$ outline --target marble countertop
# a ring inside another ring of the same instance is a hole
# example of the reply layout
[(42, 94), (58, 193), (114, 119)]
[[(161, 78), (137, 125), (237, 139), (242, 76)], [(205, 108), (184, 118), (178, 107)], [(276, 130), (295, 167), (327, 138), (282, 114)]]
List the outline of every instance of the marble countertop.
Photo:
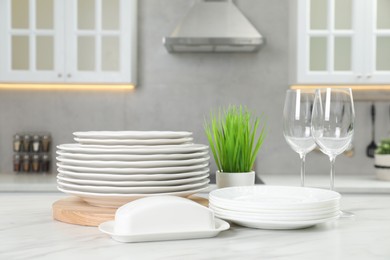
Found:
[(51, 214), (51, 204), (58, 199), (66, 196), (59, 193), (0, 193), (0, 259), (7, 259), (115, 259), (255, 259), (371, 259), (390, 259), (390, 194), (344, 194), (342, 200), (342, 209), (354, 212), (357, 216), (353, 219), (341, 219), (337, 221), (299, 230), (288, 230), (284, 231), (252, 229), (232, 225), (231, 229), (222, 233), (215, 238), (190, 240), (142, 243), (117, 243), (94, 227), (86, 227), (67, 224), (53, 220)]

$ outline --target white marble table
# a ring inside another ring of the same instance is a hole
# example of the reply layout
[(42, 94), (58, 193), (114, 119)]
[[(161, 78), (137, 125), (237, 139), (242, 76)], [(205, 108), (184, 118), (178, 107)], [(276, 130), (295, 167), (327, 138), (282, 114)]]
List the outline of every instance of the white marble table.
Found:
[(346, 219), (301, 230), (279, 231), (250, 229), (236, 226), (214, 238), (206, 239), (125, 244), (116, 242), (107, 236), (99, 232), (97, 228), (71, 225), (55, 221), (51, 218), (51, 203), (65, 195), (57, 193), (0, 193), (0, 259), (10, 260), (15, 259), (65, 259), (69, 260), (88, 259), (189, 259), (326, 259), (362, 259), (366, 260), (379, 259), (390, 259), (390, 194), (347, 194), (342, 197), (342, 208), (354, 212), (357, 216), (354, 220)]

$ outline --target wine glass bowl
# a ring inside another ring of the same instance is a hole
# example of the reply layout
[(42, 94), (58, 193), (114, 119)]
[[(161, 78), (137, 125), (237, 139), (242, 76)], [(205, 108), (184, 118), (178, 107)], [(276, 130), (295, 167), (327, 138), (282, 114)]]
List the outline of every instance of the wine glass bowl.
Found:
[(316, 90), (315, 103), (314, 103), (312, 119), (312, 131), (314, 139), (317, 144), (322, 151), (329, 156), (334, 157), (345, 151), (351, 143), (354, 131), (354, 109), (351, 89), (334, 89), (329, 88), (325, 89), (320, 89)]

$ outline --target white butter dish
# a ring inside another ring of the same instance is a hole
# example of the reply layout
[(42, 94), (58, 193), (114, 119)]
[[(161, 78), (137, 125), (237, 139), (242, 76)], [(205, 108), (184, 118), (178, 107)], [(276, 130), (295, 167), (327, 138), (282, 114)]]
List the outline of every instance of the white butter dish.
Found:
[(143, 242), (158, 241), (175, 240), (194, 239), (215, 237), (222, 231), (228, 230), (230, 227), (229, 223), (223, 220), (215, 218), (215, 227), (211, 229), (207, 230), (189, 231), (179, 232), (181, 231), (173, 232), (153, 233), (120, 235), (115, 234), (114, 229), (115, 225), (115, 221), (111, 221), (105, 222), (99, 225), (99, 229), (100, 231), (109, 235), (115, 240), (119, 242)]
[(157, 196), (144, 198), (125, 204), (116, 211), (115, 220), (103, 223), (98, 227), (101, 231), (112, 236), (114, 240), (122, 242), (131, 242), (150, 241), (199, 238), (216, 236), (219, 232), (229, 228), (229, 224), (224, 221), (215, 219), (213, 211), (203, 206), (188, 199), (174, 196)]

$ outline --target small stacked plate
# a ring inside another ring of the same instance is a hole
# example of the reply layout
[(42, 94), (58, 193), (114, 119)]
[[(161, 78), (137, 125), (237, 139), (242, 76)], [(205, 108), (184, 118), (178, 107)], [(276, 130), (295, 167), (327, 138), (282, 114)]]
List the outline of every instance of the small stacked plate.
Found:
[(192, 132), (130, 131), (115, 132), (103, 131), (95, 131), (93, 132), (74, 132), (75, 140), (80, 143), (70, 144), (64, 144), (57, 146), (58, 173), (57, 177), (58, 189), (66, 193), (78, 196), (90, 204), (103, 207), (118, 207), (137, 198), (160, 195), (175, 195), (185, 197), (208, 188), (209, 178), (209, 161), (208, 146), (199, 144), (193, 144)]
[(263, 185), (259, 186), (232, 187), (215, 190), (210, 193), (209, 198), (209, 207), (215, 212), (215, 216), (222, 219), (228, 220), (240, 225), (253, 228), (268, 229), (295, 229), (304, 228), (337, 219), (340, 214), (340, 194), (334, 191), (312, 188), (298, 187), (270, 186)]

